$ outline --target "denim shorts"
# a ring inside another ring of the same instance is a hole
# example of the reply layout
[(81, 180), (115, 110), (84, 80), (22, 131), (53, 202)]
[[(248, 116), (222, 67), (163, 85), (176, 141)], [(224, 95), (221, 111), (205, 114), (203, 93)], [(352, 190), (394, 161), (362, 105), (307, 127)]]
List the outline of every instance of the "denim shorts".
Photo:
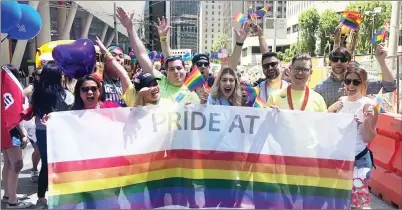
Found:
[(370, 152), (367, 152), (364, 156), (354, 162), (354, 166), (358, 168), (358, 169), (365, 168), (369, 168), (370, 170), (367, 174), (367, 179), (370, 179), (373, 165), (370, 154)]

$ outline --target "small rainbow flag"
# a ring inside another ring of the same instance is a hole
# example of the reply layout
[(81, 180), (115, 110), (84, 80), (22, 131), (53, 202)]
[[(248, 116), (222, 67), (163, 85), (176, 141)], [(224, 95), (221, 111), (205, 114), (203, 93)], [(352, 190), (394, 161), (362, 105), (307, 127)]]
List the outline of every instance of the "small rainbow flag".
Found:
[(187, 86), (190, 91), (194, 91), (197, 88), (201, 86), (205, 83), (205, 81), (200, 72), (198, 68), (197, 69), (196, 65), (187, 77), (184, 84)]
[(363, 20), (359, 12), (351, 11), (344, 11), (341, 18), (340, 22), (344, 25), (354, 30), (357, 30), (362, 22), (363, 22)]
[(247, 21), (247, 18), (243, 13), (239, 12), (234, 16), (233, 21), (235, 21), (241, 23), (243, 23)]
[(261, 9), (256, 11), (255, 14), (260, 17), (264, 17), (267, 12), (269, 9), (269, 5), (265, 6), (265, 7)]
[(253, 107), (260, 108), (264, 108), (266, 103), (259, 95), (256, 99), (254, 104)]
[(385, 113), (385, 111), (382, 106), (382, 105), (384, 102), (382, 95), (382, 88), (380, 92), (380, 93), (376, 95), (376, 105), (375, 107), (378, 113)]
[(248, 2), (248, 17), (253, 21), (255, 21), (257, 19), (253, 8), (252, 2)]
[(247, 86), (245, 89), (247, 93), (248, 97), (248, 101), (254, 102), (256, 99), (260, 91), (261, 90), (257, 87), (255, 87)]
[(387, 33), (386, 29), (384, 27), (382, 28), (377, 31), (376, 32), (372, 39), (371, 38), (371, 43), (373, 44), (386, 39)]

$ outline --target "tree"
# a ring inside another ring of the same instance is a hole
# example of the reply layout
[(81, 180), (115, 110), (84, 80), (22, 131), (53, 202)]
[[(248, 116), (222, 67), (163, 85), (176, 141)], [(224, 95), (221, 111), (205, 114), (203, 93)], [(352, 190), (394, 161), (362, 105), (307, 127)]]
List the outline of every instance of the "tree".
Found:
[(221, 34), (216, 40), (213, 44), (212, 46), (212, 50), (213, 52), (217, 52), (219, 49), (226, 48), (228, 44), (229, 38), (227, 34)]
[(316, 41), (316, 34), (318, 31), (320, 21), (320, 17), (318, 12), (316, 8), (312, 8), (305, 11), (300, 14), (298, 19), (299, 29), (301, 33), (300, 36), (302, 41), (303, 40), (304, 41), (302, 46), (301, 47), (302, 52), (309, 53), (313, 56), (315, 55)]
[(321, 15), (319, 27), (319, 34), (318, 32), (320, 39), (320, 47), (319, 54), (322, 55), (324, 54), (324, 50), (327, 44), (330, 40), (329, 35), (334, 33), (336, 27), (339, 25), (340, 15), (333, 10), (325, 10)]
[(293, 57), (295, 57), (297, 53), (299, 53), (300, 50), (299, 49), (297, 44), (295, 43), (294, 43), (290, 45), (290, 48), (286, 49), (284, 53), (282, 52), (278, 52), (278, 55), (280, 59), (284, 62), (289, 62), (291, 61)]
[(359, 2), (355, 1), (357, 2), (352, 3), (347, 6), (346, 10), (351, 11), (357, 11), (359, 6), (363, 7), (362, 8), (362, 12), (364, 20), (360, 26), (359, 34), (356, 49), (358, 53), (362, 54), (369, 53), (371, 43), (370, 43), (373, 33), (372, 34), (373, 24), (373, 20), (371, 15), (365, 15), (365, 11), (373, 11), (377, 7), (381, 7), (382, 9), (381, 13), (374, 18), (374, 31), (378, 29), (383, 25), (385, 20), (389, 21), (391, 17), (391, 11), (392, 5), (390, 2), (380, 1), (365, 1)]

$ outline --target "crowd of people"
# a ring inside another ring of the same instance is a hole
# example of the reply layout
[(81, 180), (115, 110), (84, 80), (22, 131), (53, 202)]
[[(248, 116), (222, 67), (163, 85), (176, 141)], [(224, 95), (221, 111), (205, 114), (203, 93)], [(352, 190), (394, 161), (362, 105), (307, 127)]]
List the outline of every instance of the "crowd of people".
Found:
[[(376, 136), (375, 128), (379, 112), (374, 108), (376, 103), (365, 95), (376, 94), (381, 90), (392, 93), (396, 88), (396, 81), (385, 61), (387, 51), (383, 45), (378, 45), (375, 54), (381, 68), (382, 80), (369, 80), (365, 70), (352, 64), (352, 56), (345, 47), (337, 47), (330, 54), (332, 75), (313, 89), (308, 88), (307, 84), (313, 70), (311, 55), (305, 54), (296, 55), (289, 64), (283, 64), (275, 52), (270, 52), (260, 26), (246, 23), (235, 31), (236, 43), (228, 63), (223, 65), (216, 77), (210, 73), (210, 57), (206, 54), (198, 54), (193, 57), (191, 71), (196, 65), (205, 80), (205, 85), (191, 92), (184, 84), (188, 70), (180, 56), (171, 56), (170, 47), (167, 41), (167, 37), (170, 27), (165, 17), (158, 21), (157, 28), (165, 61), (160, 67), (156, 68), (148, 55), (147, 50), (138, 35), (128, 13), (121, 8), (117, 8), (117, 17), (127, 30), (130, 42), (139, 64), (130, 76), (124, 67), (124, 51), (118, 46), (105, 47), (99, 39), (95, 40), (104, 58), (104, 71), (102, 77), (92, 74), (76, 80), (65, 77), (57, 64), (49, 62), (35, 72), (32, 83), (23, 90), (26, 101), (23, 121), (10, 132), (12, 139), (2, 139), (2, 150), (4, 157), (4, 167), (2, 173), (5, 193), (1, 201), (8, 203), (6, 208), (29, 208), (34, 204), (24, 201), (25, 197), (20, 198), (16, 196), (19, 173), (23, 166), (22, 151), (29, 140), (35, 148), (32, 157), (33, 166), (31, 176), (33, 181), (38, 183), (36, 208), (47, 208), (46, 192), (48, 188), (48, 177), (46, 123), (52, 113), (61, 111), (145, 106), (149, 105), (184, 104), (201, 104), (227, 106), (243, 106), (254, 107), (255, 98), (250, 98), (245, 89), (249, 86), (258, 87), (259, 91), (258, 97), (265, 103), (261, 108), (271, 108), (277, 111), (284, 110), (294, 110), (318, 112), (347, 113), (355, 115), (358, 131), (355, 167), (360, 168), (373, 168), (372, 156), (366, 145)], [(236, 69), (240, 59), (242, 47), (250, 31), (252, 26), (257, 33), (262, 54), (262, 68), (264, 77), (250, 84), (242, 80)], [(8, 64), (7, 68), (18, 78), (18, 70)], [(206, 207), (217, 207), (209, 201), (206, 197)], [(39, 173), (37, 167), (40, 159), (42, 164)], [(351, 207), (361, 207), (358, 201)], [(11, 144), (3, 144), (8, 140)]]

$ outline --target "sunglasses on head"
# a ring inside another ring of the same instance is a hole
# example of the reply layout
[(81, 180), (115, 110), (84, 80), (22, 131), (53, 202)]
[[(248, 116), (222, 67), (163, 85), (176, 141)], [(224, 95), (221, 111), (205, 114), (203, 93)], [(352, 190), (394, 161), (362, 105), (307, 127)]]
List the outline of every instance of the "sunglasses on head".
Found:
[(263, 69), (267, 69), (271, 67), (272, 68), (276, 67), (278, 64), (278, 62), (269, 62), (271, 63), (266, 63), (262, 64)]
[(87, 93), (91, 90), (93, 92), (94, 92), (99, 88), (96, 86), (88, 86), (86, 87), (82, 87), (80, 88), (81, 92)]
[(196, 62), (197, 67), (209, 67), (209, 63), (207, 62)]
[(344, 81), (345, 85), (350, 85), (352, 82), (354, 86), (359, 86), (361, 83), (361, 81), (356, 79), (351, 80), (353, 79), (345, 79)]
[(336, 63), (336, 62), (340, 61), (339, 60), (343, 63), (347, 62), (349, 60), (345, 57), (331, 57), (331, 61)]

